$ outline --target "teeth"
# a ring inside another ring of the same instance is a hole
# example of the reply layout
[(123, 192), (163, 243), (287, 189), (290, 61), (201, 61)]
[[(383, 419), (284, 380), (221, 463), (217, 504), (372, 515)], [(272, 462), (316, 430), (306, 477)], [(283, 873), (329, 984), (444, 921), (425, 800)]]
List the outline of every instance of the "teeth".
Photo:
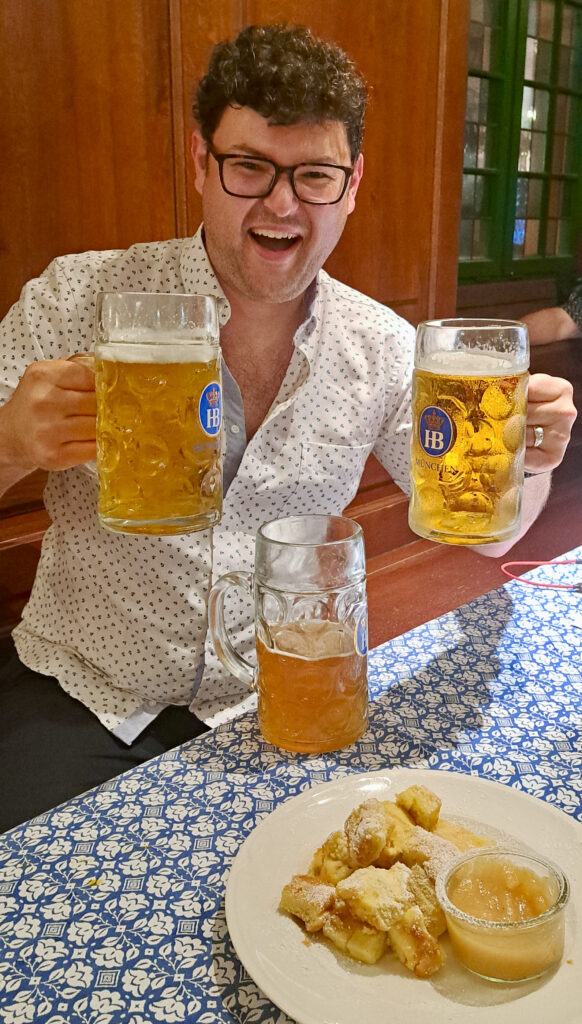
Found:
[(254, 229), (253, 233), (259, 235), (275, 239), (293, 239), (297, 237), (294, 233), (289, 233), (267, 229)]

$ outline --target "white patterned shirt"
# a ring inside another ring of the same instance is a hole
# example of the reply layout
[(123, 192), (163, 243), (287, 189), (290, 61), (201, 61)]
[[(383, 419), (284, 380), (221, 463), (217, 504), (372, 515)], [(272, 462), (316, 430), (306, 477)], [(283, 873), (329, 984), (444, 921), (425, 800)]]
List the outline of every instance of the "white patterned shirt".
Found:
[[(129, 743), (166, 704), (187, 705), (212, 727), (252, 706), (255, 697), (219, 663), (207, 632), (207, 598), (212, 581), (230, 570), (252, 571), (256, 530), (266, 521), (307, 512), (340, 514), (355, 495), (367, 457), (372, 451), (402, 489), (408, 491), (408, 452), (410, 425), (410, 389), (414, 340), (414, 329), (394, 312), (321, 271), (313, 285), (308, 316), (295, 334), (293, 355), (278, 395), (265, 420), (246, 447), (224, 500), (222, 521), (210, 531), (174, 536), (121, 535), (103, 530), (96, 515), (97, 478), (89, 465), (49, 474), (44, 500), (52, 522), (45, 536), (34, 586), (22, 619), (13, 634), (21, 662), (40, 673), (56, 677), (65, 691), (85, 704), (107, 728)], [(8, 400), (30, 361), (63, 357), (92, 348), (95, 296), (101, 290), (202, 293), (217, 296), (221, 327), (227, 322), (231, 310), (207, 258), (200, 229), (193, 238), (137, 244), (125, 251), (92, 252), (55, 259), (42, 276), (28, 283), (1, 326), (0, 401)], [(247, 658), (253, 646), (252, 609), (245, 595), (234, 592), (227, 601), (227, 617), (235, 646)]]

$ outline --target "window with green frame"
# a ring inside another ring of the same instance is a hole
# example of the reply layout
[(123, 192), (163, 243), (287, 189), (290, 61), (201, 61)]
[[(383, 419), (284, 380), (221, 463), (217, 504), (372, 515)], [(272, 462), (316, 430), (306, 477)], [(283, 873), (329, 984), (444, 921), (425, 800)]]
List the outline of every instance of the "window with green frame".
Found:
[(555, 275), (571, 268), (582, 221), (582, 0), (471, 0), (471, 8), (460, 242), (459, 281), (466, 282)]

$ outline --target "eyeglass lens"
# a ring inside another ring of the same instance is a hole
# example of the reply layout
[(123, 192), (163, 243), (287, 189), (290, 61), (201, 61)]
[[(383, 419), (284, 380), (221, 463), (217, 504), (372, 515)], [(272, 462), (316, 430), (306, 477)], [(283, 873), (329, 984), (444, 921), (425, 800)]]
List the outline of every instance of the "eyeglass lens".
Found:
[[(277, 174), (277, 167), (268, 160), (254, 160), (247, 157), (227, 156), (222, 161), (223, 181), (226, 190), (240, 196), (255, 198), (266, 196), (271, 189)], [(316, 164), (303, 164), (294, 168), (292, 173), (295, 192), (300, 200), (315, 203), (330, 203), (338, 200), (345, 186), (346, 174), (343, 168)]]

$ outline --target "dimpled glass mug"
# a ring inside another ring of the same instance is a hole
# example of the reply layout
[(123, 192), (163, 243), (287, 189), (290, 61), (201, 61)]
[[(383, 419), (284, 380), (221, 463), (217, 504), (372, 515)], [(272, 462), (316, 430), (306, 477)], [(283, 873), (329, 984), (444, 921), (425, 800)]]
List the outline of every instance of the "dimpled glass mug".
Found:
[(430, 540), (460, 545), (490, 543), (510, 539), (519, 533), (524, 469), (529, 343), (526, 325), (517, 321), (452, 319), (421, 323), (417, 330), (412, 400), (411, 485), (409, 523), (412, 530)]
[[(210, 591), (209, 622), (216, 653), (228, 670), (257, 691), (259, 726), (265, 739), (284, 750), (318, 753), (342, 748), (354, 742), (366, 731), (368, 716), (366, 570), (362, 528), (354, 521), (338, 516), (306, 515), (277, 520), (261, 526), (256, 537), (254, 573), (231, 572), (220, 578)], [(241, 587), (254, 597), (257, 669), (235, 652), (224, 625), (224, 601), (226, 593), (230, 587)]]
[(97, 463), (100, 485), (98, 513), (102, 526), (116, 532), (148, 534), (181, 534), (207, 529), (220, 521), (222, 508), (221, 431), (221, 361), (216, 303), (213, 297), (197, 295), (140, 293), (102, 293), (98, 296), (95, 353), (97, 412)]

